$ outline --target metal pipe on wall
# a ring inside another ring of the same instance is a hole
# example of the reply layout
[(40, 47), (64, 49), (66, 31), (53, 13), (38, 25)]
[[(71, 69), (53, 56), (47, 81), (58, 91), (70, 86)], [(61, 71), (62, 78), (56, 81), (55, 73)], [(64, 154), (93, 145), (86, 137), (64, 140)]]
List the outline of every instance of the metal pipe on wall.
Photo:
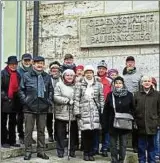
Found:
[(3, 52), (4, 48), (4, 44), (3, 35), (4, 34), (3, 30), (4, 32), (3, 28), (4, 30), (3, 26), (4, 12), (4, 2), (1, 1), (0, 4), (0, 69), (4, 68), (3, 67), (4, 61), (3, 63), (4, 57), (4, 50)]
[(39, 48), (39, 1), (34, 1), (34, 15), (33, 30), (33, 56), (38, 56)]
[(20, 32), (19, 34), (20, 30), (20, 1), (15, 2), (17, 3), (16, 12), (17, 12), (16, 19), (16, 54), (18, 58), (19, 60), (20, 58), (19, 59), (20, 56), (19, 48), (20, 40)]

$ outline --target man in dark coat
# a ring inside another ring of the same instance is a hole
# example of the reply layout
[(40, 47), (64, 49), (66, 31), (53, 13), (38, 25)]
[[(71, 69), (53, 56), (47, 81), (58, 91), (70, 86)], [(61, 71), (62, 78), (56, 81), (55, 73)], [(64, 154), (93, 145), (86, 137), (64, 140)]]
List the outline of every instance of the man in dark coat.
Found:
[(25, 73), (22, 78), (20, 88), (19, 94), (21, 102), (23, 105), (24, 116), (25, 122), (25, 136), (24, 140), (25, 146), (25, 153), (24, 160), (29, 160), (31, 159), (32, 149), (32, 143), (31, 138), (32, 140), (32, 134), (35, 122), (36, 120), (37, 130), (37, 157), (39, 157), (43, 159), (49, 159), (49, 157), (45, 154), (44, 150), (45, 146), (45, 132), (46, 116), (49, 108), (52, 104), (53, 93), (53, 89), (50, 76), (45, 72), (44, 71), (45, 61), (43, 57), (39, 56), (38, 56), (33, 59), (33, 67), (32, 71)]
[(134, 112), (136, 123), (137, 123), (138, 133), (138, 154), (139, 162), (146, 163), (144, 162), (148, 161), (148, 163), (154, 163), (156, 162), (155, 157), (155, 143), (154, 139), (157, 131), (157, 128), (160, 124), (160, 93), (157, 91), (153, 89), (152, 82), (152, 78), (148, 76), (143, 76), (141, 79), (141, 87), (140, 91), (139, 91), (134, 94), (135, 102), (135, 114)]
[[(32, 58), (31, 54), (27, 53), (26, 53), (22, 55), (21, 65), (19, 66), (17, 70), (21, 76), (22, 77), (24, 73), (25, 73), (32, 70)], [(18, 113), (17, 118), (17, 128), (19, 135), (18, 134), (19, 138), (19, 142), (22, 144), (24, 144), (24, 125), (23, 127), (24, 120), (24, 116), (23, 109), (20, 109), (22, 110)], [(33, 142), (34, 143), (36, 143), (34, 139)]]
[[(9, 58), (8, 56), (7, 66), (1, 72), (1, 100), (2, 104), (1, 117), (1, 143), (2, 147), (8, 148), (11, 146), (19, 147), (21, 145), (17, 144), (16, 143), (16, 130), (15, 132), (16, 124), (16, 113), (19, 112), (20, 107), (18, 104), (20, 103), (19, 100), (17, 93), (20, 82), (20, 75), (17, 71), (18, 62), (16, 56), (10, 56)], [(7, 128), (7, 119), (9, 119), (9, 125), (7, 130)]]

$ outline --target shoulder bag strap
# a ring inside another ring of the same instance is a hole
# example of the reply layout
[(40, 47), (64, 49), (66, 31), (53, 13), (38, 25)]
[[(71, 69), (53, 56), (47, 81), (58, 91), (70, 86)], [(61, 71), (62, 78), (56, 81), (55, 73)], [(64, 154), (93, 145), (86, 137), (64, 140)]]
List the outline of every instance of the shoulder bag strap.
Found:
[(115, 102), (115, 98), (112, 92), (112, 98), (114, 111), (116, 114), (116, 109)]

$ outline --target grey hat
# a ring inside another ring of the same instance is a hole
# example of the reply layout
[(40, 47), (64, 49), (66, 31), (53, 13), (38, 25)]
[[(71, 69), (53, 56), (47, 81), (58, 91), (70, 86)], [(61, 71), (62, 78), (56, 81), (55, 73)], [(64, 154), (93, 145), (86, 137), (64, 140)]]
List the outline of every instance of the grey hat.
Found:
[(106, 64), (105, 60), (101, 60), (98, 64), (97, 68), (101, 67), (105, 67), (107, 70), (107, 62)]

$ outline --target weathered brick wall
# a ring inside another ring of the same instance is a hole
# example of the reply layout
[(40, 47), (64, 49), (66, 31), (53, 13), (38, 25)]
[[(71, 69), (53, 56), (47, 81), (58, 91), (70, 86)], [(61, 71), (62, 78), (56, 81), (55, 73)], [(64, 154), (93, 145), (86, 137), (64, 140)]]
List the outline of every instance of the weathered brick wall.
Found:
[[(79, 1), (75, 2), (71, 1), (41, 1), (40, 10), (40, 41), (39, 54), (46, 57), (48, 63), (56, 59), (63, 61), (63, 56), (67, 53), (72, 53), (75, 57), (75, 62), (78, 64), (92, 64), (96, 67), (97, 62), (102, 59), (106, 60), (108, 64), (108, 68), (118, 68), (121, 74), (123, 68), (125, 65), (125, 60), (126, 56), (131, 55), (135, 57), (136, 61), (136, 65), (138, 69), (144, 74), (148, 74), (156, 77), (158, 81), (159, 75), (159, 46), (155, 44), (145, 45), (138, 45), (126, 46), (112, 47), (90, 48), (80, 48), (79, 43), (80, 34), (79, 31), (79, 18), (83, 16), (90, 16), (108, 14), (114, 13), (129, 12), (133, 11), (133, 12), (153, 10), (158, 10), (159, 6), (158, 1)], [(26, 51), (32, 53), (33, 25), (33, 2), (28, 2), (26, 19), (27, 23), (27, 47)]]

